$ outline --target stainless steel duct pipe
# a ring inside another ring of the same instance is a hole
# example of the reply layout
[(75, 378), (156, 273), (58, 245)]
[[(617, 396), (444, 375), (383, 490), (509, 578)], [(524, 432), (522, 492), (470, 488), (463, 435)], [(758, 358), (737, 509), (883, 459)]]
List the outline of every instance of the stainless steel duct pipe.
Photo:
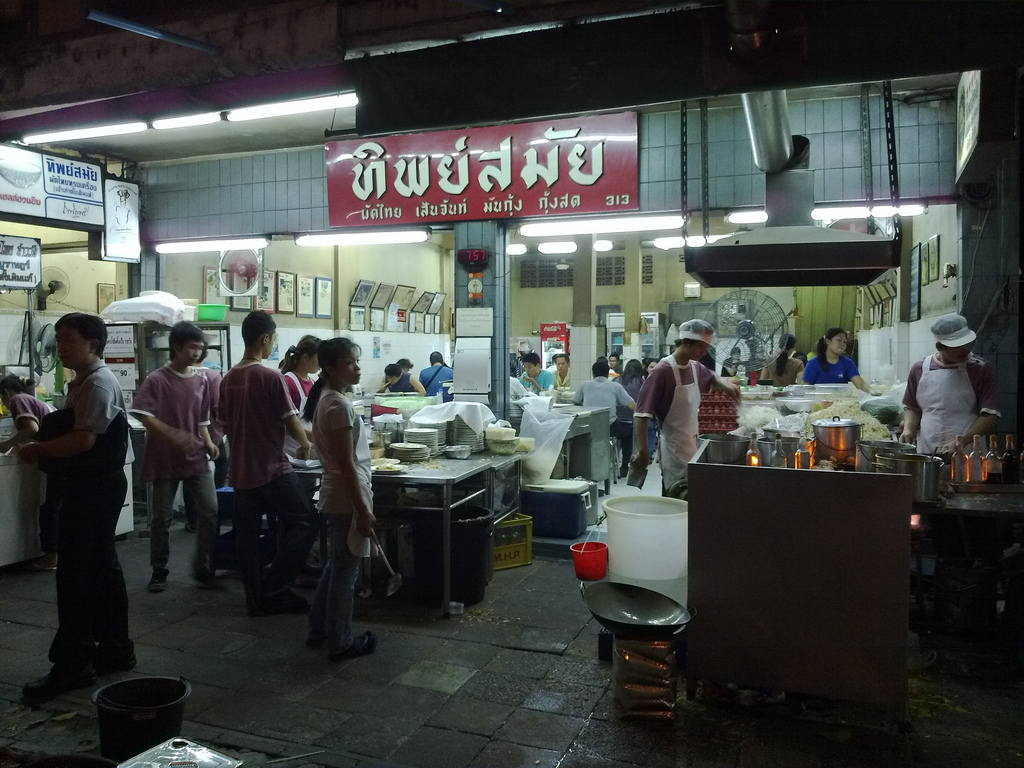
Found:
[(793, 155), (793, 142), (788, 110), (788, 105), (785, 91), (769, 91), (771, 92), (746, 93), (741, 96), (747, 126), (751, 141), (755, 165), (762, 171), (768, 173), (783, 170)]

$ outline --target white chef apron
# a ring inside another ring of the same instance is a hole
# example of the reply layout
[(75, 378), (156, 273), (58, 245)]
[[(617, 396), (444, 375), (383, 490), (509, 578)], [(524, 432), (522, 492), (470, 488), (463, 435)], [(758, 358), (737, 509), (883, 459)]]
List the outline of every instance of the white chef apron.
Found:
[(966, 362), (951, 368), (929, 368), (934, 356), (930, 355), (922, 362), (922, 372), (917, 391), (917, 400), (922, 412), (917, 444), (918, 453), (930, 453), (965, 433), (978, 415), (977, 397), (967, 373)]
[[(298, 407), (300, 422), (305, 429), (312, 429), (312, 422), (304, 420), (303, 415), (308, 397), (304, 392), (300, 378), (293, 372), (282, 374), (293, 381), (298, 389), (300, 397), (300, 403)], [(284, 449), (287, 456), (295, 457), (298, 447), (298, 442), (293, 439), (290, 435), (286, 433), (284, 443)], [(311, 451), (310, 458), (316, 458), (315, 451)]]
[(672, 367), (676, 382), (671, 406), (665, 419), (661, 425), (660, 448), (660, 460), (664, 488), (669, 488), (675, 483), (687, 476), (687, 464), (697, 450), (698, 414), (701, 397), (698, 383), (696, 368), (697, 363), (690, 361), (689, 365), (693, 384), (683, 384), (679, 367), (672, 356), (664, 358)]

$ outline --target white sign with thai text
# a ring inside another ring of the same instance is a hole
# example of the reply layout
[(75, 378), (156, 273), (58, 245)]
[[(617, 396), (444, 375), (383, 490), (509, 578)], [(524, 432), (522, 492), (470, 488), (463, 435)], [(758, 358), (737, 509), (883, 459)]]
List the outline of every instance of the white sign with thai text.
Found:
[(11, 289), (33, 289), (41, 282), (41, 249), (39, 240), (0, 234), (0, 288)]

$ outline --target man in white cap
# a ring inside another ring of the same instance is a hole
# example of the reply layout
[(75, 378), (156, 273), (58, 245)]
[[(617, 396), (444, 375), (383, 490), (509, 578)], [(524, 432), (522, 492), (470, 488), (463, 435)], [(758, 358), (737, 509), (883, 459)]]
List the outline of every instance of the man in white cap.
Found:
[(999, 417), (996, 375), (993, 367), (970, 353), (976, 336), (962, 315), (948, 314), (936, 319), (930, 329), (935, 339), (936, 353), (911, 366), (903, 402), (905, 409), (905, 425), (900, 440), (908, 444), (916, 441), (918, 453), (950, 453), (956, 448), (956, 436), (963, 436), (965, 445), (969, 445), (975, 435), (985, 435), (995, 428)]
[(634, 419), (638, 451), (630, 463), (638, 470), (646, 468), (650, 460), (647, 438), (649, 419), (656, 418), (661, 428), (660, 448), (659, 452), (664, 493), (686, 478), (688, 462), (696, 452), (698, 428), (697, 416), (702, 392), (716, 389), (726, 393), (735, 400), (739, 400), (740, 390), (738, 385), (717, 375), (699, 362), (705, 355), (712, 341), (713, 327), (702, 320), (695, 319), (682, 324), (673, 354), (663, 359), (650, 373), (639, 392)]

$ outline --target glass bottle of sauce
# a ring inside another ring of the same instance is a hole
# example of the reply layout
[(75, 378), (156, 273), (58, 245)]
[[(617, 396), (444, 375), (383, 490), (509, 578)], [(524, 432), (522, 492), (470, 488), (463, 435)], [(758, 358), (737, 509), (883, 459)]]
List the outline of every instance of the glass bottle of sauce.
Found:
[(1002, 464), (1000, 455), (998, 453), (998, 439), (996, 434), (990, 435), (988, 450), (985, 455), (985, 482), (993, 484), (1002, 484)]

